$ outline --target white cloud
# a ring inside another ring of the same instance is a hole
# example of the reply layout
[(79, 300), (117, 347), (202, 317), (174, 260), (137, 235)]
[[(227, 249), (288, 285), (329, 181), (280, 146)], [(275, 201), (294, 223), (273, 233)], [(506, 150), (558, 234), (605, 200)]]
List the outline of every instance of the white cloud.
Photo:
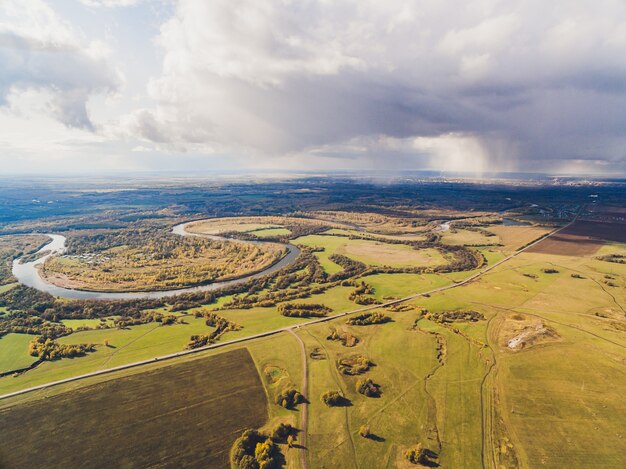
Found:
[(126, 7), (133, 6), (139, 4), (143, 0), (80, 0), (81, 3), (87, 6), (94, 7), (104, 7), (111, 8), (122, 7)]
[(90, 96), (97, 93), (111, 93), (121, 85), (121, 74), (110, 62), (106, 46), (96, 42), (87, 43), (73, 27), (44, 2), (37, 0), (5, 0), (0, 5), (0, 62), (2, 66), (0, 73), (0, 104), (6, 104), (7, 97), (14, 91), (34, 89), (45, 89), (50, 96), (48, 110), (66, 126), (93, 129), (87, 110), (87, 102)]

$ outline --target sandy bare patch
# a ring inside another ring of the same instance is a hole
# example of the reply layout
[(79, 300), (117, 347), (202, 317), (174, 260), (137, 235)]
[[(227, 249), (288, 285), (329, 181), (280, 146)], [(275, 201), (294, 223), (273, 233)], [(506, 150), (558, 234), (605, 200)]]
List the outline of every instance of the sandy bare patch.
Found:
[(501, 328), (499, 336), (501, 347), (513, 351), (520, 351), (538, 345), (561, 341), (560, 337), (554, 329), (544, 324), (540, 319), (527, 317), (518, 313), (507, 317)]

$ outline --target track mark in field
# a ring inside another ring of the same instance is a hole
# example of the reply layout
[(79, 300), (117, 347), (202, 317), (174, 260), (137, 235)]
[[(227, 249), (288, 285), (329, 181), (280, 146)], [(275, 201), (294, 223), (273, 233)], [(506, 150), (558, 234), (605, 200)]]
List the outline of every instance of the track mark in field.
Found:
[[(598, 282), (595, 278), (588, 276), (588, 278), (598, 285), (606, 294), (610, 297), (617, 307), (619, 307), (622, 312), (626, 315), (626, 311), (613, 294), (604, 287), (601, 282)], [(575, 270), (575, 269), (568, 268), (562, 267), (564, 268), (580, 274), (585, 274), (585, 272)], [(603, 273), (595, 271), (598, 273), (601, 274)]]
[[(498, 314), (493, 314), (487, 321), (485, 329), (485, 344), (491, 353), (491, 358), (486, 358), (485, 363), (488, 367), (486, 372), (481, 381), (480, 386), (480, 400), (481, 422), (481, 461), (483, 469), (487, 468), (486, 459), (487, 448), (491, 448), (490, 454), (493, 456), (494, 447), (493, 434), (494, 427), (493, 422), (493, 390), (491, 390), (489, 403), (485, 404), (485, 385), (492, 371), (495, 373), (497, 364), (495, 352), (489, 343), (489, 327), (492, 321)], [(491, 457), (489, 467), (496, 467), (495, 462)]]
[[(305, 330), (320, 346), (324, 351), (328, 360), (330, 373), (338, 387), (345, 396), (346, 394), (344, 390), (339, 377), (337, 376), (338, 372), (333, 365), (334, 361), (328, 351), (323, 342), (321, 341), (308, 330)], [(356, 455), (356, 449), (352, 433), (350, 428), (349, 415), (348, 411), (349, 407), (345, 405), (344, 409), (345, 415), (345, 425), (352, 451), (355, 468), (359, 469), (358, 462)], [(346, 440), (344, 439), (328, 451), (331, 451), (343, 444)]]
[(424, 392), (428, 398), (428, 415), (427, 420), (432, 423), (428, 429), (428, 439), (435, 442), (437, 446), (437, 453), (441, 453), (442, 447), (441, 439), (437, 421), (438, 419), (438, 413), (436, 400), (429, 390), (428, 385), (431, 380), (440, 369), (444, 367), (447, 361), (447, 342), (443, 334), (435, 331), (425, 331), (419, 328), (418, 323), (419, 319), (414, 326), (414, 330), (420, 333), (435, 337), (437, 356), (436, 354), (437, 364), (422, 380)]
[(101, 368), (105, 367), (116, 354), (120, 351), (124, 349), (135, 342), (144, 337), (148, 334), (152, 332), (157, 328), (160, 326), (157, 326), (153, 328), (138, 336), (134, 339), (127, 343), (123, 346), (115, 349), (102, 364), (100, 367)]
[(307, 469), (307, 457), (306, 453), (307, 447), (308, 421), (308, 402), (310, 401), (310, 397), (308, 393), (308, 364), (305, 344), (299, 336), (295, 333), (293, 329), (288, 330), (297, 340), (301, 348), (303, 373), (302, 387), (301, 392), (305, 399), (301, 406), (301, 428), (302, 433), (300, 443), (300, 453), (301, 469)]

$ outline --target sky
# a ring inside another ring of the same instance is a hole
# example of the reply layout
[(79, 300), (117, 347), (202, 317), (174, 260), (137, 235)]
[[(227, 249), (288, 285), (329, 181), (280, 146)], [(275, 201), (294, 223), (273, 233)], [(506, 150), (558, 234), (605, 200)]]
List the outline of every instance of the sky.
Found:
[(572, 0), (553, 2), (539, 0), (210, 0), (0, 0), (0, 173), (83, 173), (153, 171), (367, 170), (372, 171), (434, 170), (471, 172), (543, 172), (565, 174), (626, 176), (626, 2), (622, 0)]

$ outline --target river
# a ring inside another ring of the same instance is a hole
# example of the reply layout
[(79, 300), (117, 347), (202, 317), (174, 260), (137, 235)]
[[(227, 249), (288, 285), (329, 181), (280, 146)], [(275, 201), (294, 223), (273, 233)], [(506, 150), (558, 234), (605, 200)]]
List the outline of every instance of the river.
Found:
[[(294, 245), (286, 244), (287, 254), (274, 264), (262, 271), (235, 279), (216, 282), (205, 285), (168, 290), (140, 292), (102, 292), (64, 288), (51, 284), (43, 279), (37, 267), (43, 265), (50, 256), (63, 254), (66, 250), (66, 237), (56, 234), (44, 234), (51, 238), (51, 242), (42, 247), (36, 254), (48, 253), (34, 261), (22, 263), (17, 259), (13, 261), (12, 272), (19, 282), (25, 285), (50, 294), (54, 296), (72, 299), (85, 299), (108, 300), (161, 298), (179, 295), (185, 293), (212, 291), (227, 286), (243, 283), (249, 280), (259, 278), (281, 269), (293, 263), (300, 254), (300, 249)], [(185, 227), (187, 222), (173, 227), (172, 233), (183, 236), (198, 236), (215, 240), (256, 244), (263, 244), (263, 241), (253, 241), (235, 240), (213, 235), (204, 235), (186, 232)]]

